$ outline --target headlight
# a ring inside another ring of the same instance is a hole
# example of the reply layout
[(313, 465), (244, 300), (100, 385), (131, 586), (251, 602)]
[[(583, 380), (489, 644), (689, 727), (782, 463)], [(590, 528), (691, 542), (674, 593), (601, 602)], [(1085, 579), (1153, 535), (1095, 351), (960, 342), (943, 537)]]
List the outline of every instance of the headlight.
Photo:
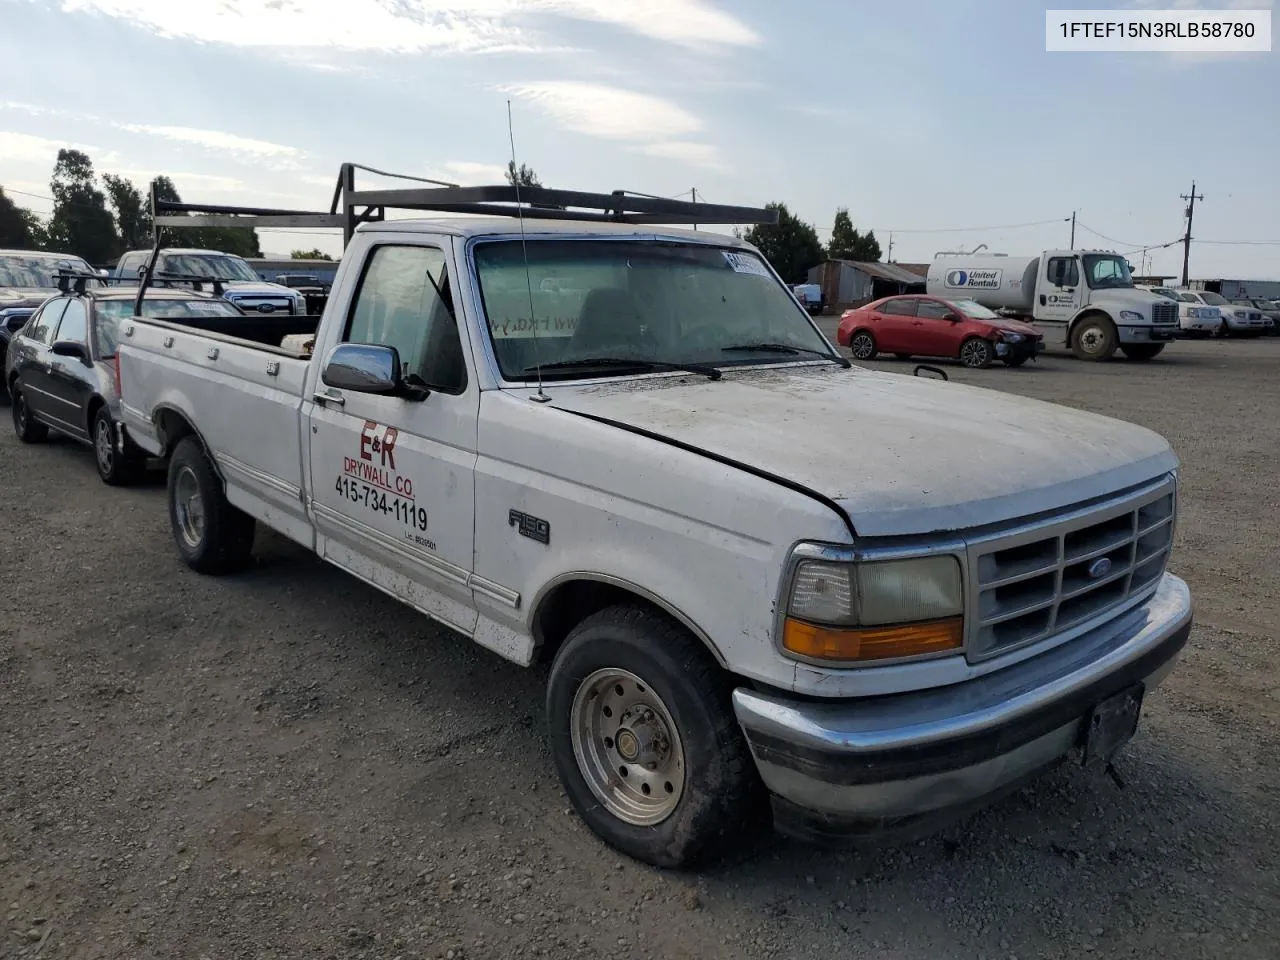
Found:
[(781, 645), (789, 652), (808, 659), (847, 662), (878, 661), (960, 650), (963, 643), (963, 600), (960, 569), (956, 558), (947, 555), (911, 559), (852, 563), (805, 559), (797, 566), (791, 585)]
[(1146, 319), (1142, 313), (1126, 310), (1119, 311), (1119, 318), (1123, 321), (1127, 321), (1132, 323), (1137, 322), (1144, 322)]
[(1002, 339), (1007, 342), (1014, 343), (1021, 342), (1024, 338), (1023, 334), (1008, 332), (1004, 332), (1001, 336)]
[(1245, 311), (1234, 311), (1233, 314), (1236, 319), (1241, 320), (1245, 320), (1247, 315)]

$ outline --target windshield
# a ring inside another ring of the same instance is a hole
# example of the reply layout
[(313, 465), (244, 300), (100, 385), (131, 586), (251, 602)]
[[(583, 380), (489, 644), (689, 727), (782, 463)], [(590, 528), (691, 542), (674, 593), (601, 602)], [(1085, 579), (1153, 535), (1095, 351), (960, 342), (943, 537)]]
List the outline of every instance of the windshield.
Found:
[[(243, 316), (243, 312), (229, 302), (219, 299), (147, 299), (143, 303), (142, 316), (156, 319), (173, 320), (180, 323), (193, 318)], [(114, 356), (119, 339), (120, 321), (134, 316), (135, 301), (131, 299), (99, 301), (96, 306), (95, 340), (98, 357), (106, 359)]]
[(1204, 303), (1217, 306), (1229, 305), (1227, 300), (1220, 295), (1210, 292), (1203, 292), (1200, 295)]
[(1122, 256), (1087, 254), (1083, 257), (1088, 286), (1092, 289), (1114, 288), (1125, 287), (1130, 288), (1134, 285), (1127, 261)]
[[(68, 256), (28, 255), (0, 255), (0, 287), (57, 288), (57, 274), (61, 271), (96, 274), (87, 262), (77, 257)], [(89, 285), (96, 286), (106, 285), (100, 280)]]
[[(562, 365), (551, 376), (574, 377), (605, 375), (606, 369), (573, 368), (572, 361), (590, 358), (628, 359), (644, 364), (692, 364), (722, 366), (781, 362), (808, 353), (834, 356), (830, 347), (756, 253), (697, 244), (653, 241), (605, 241), (598, 239), (529, 241), (527, 273), (520, 241), (489, 241), (475, 247), (474, 262), (496, 357), (505, 379), (535, 380), (537, 366)], [(607, 372), (626, 372), (619, 366)]]
[(1000, 315), (973, 300), (965, 299), (947, 301), (967, 317), (984, 320), (1001, 319)]
[(169, 254), (162, 257), (159, 267), (160, 272), (174, 273), (222, 280), (256, 282), (259, 278), (249, 265), (242, 259), (236, 256), (221, 254)]

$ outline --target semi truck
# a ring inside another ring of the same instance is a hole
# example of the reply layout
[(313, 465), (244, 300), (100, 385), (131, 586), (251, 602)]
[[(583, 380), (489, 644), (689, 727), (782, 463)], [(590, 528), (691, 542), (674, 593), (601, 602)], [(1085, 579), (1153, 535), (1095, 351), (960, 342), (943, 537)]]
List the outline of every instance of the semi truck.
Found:
[(1047, 346), (1065, 348), (1082, 360), (1098, 361), (1110, 359), (1119, 348), (1130, 360), (1145, 361), (1155, 358), (1178, 331), (1178, 304), (1135, 286), (1127, 260), (1116, 252), (1099, 250), (1047, 250), (1034, 257), (1014, 257), (1004, 254), (958, 255), (937, 254), (927, 274), (927, 293), (942, 298), (965, 298), (1035, 325), (1044, 335)]
[[(1099, 774), (1136, 729), (1144, 695), (1169, 674), (1192, 628), (1188, 587), (1166, 569), (1176, 520), (1178, 461), (1166, 439), (1135, 425), (986, 389), (865, 369), (840, 356), (758, 250), (741, 239), (665, 225), (776, 223), (776, 211), (511, 185), (358, 190), (346, 164), (339, 214), (295, 215), (302, 223), (345, 227), (347, 248), (309, 353), (138, 316), (123, 324), (117, 363), (128, 436), (151, 455), (168, 459), (168, 513), (178, 555), (196, 572), (225, 575), (249, 563), (257, 524), (296, 541), (336, 566), (519, 665), (549, 662), (546, 708), (551, 754), (572, 808), (610, 845), (651, 865), (677, 867), (737, 846), (767, 796), (776, 829), (824, 845), (940, 825), (1071, 755)], [(238, 208), (187, 205), (174, 217), (158, 205), (156, 223), (170, 228), (238, 214)], [(385, 219), (385, 209), (490, 213), (486, 218)], [(839, 419), (861, 442), (832, 446), (826, 424)]]

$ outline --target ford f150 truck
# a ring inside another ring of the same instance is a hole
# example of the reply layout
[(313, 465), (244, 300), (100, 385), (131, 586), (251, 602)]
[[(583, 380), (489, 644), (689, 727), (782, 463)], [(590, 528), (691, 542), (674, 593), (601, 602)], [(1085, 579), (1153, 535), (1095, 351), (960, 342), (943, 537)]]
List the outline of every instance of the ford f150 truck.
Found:
[[(198, 249), (162, 249), (156, 259), (153, 279), (163, 281), (165, 273), (204, 277), (221, 281), (223, 296), (249, 314), (271, 315), (275, 314), (306, 315), (308, 311), (305, 295), (282, 284), (262, 280), (242, 257), (217, 251)], [(122, 255), (111, 275), (118, 283), (135, 284), (154, 253), (149, 250), (127, 252)]]
[[(743, 240), (652, 224), (768, 222), (771, 212), (541, 189), (494, 187), (352, 193), (349, 203), (474, 212), (515, 188), (523, 206), (495, 204), (501, 218), (366, 222), (351, 235), (309, 360), (285, 350), (140, 318), (127, 325), (118, 351), (125, 423), (134, 442), (168, 461), (168, 506), (176, 549), (193, 570), (222, 575), (247, 564), (257, 523), (283, 534), (344, 570), (520, 665), (550, 660), (546, 707), (553, 758), (573, 807), (600, 837), (631, 856), (658, 866), (687, 865), (735, 843), (766, 796), (779, 831), (824, 842), (936, 827), (1069, 755), (1103, 769), (1135, 730), (1144, 695), (1167, 675), (1188, 638), (1193, 614), (1187, 585), (1165, 570), (1175, 531), (1178, 462), (1164, 438), (1125, 422), (977, 388), (858, 368), (835, 351), (762, 256)], [(534, 202), (560, 213), (554, 220), (513, 220)], [(573, 215), (595, 195), (600, 215)]]

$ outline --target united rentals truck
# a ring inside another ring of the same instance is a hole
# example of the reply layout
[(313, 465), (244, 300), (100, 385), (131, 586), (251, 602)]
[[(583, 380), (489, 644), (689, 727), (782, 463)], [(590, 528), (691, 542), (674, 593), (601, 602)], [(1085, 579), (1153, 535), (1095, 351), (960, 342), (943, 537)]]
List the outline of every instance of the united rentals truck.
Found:
[(1079, 359), (1096, 361), (1111, 359), (1118, 347), (1130, 360), (1145, 361), (1157, 356), (1178, 331), (1178, 307), (1175, 302), (1135, 287), (1127, 260), (1114, 252), (1094, 250), (1048, 250), (1035, 257), (1012, 257), (1002, 254), (936, 256), (927, 274), (927, 293), (945, 299), (967, 299), (1033, 324), (1045, 334), (1046, 345), (1067, 348)]

